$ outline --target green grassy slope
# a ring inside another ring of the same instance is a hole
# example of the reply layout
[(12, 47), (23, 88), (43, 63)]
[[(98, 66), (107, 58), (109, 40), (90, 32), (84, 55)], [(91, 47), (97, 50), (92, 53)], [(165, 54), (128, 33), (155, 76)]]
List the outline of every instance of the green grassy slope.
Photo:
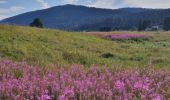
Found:
[[(151, 62), (154, 66), (161, 67), (165, 67), (170, 66), (170, 33), (146, 33), (154, 37), (150, 41), (146, 41), (138, 43), (134, 42), (127, 42), (109, 41), (93, 35), (79, 33), (71, 32), (67, 32), (55, 30), (42, 29), (26, 27), (16, 26), (0, 25), (0, 57), (14, 60), (19, 61), (23, 60), (32, 63), (47, 64), (51, 64), (53, 63), (62, 66), (70, 64), (78, 64), (89, 65), (93, 64), (104, 65), (113, 66), (111, 65), (128, 67), (135, 66), (143, 66), (148, 64)], [(112, 58), (105, 58), (99, 57), (105, 53), (110, 53), (114, 55)]]

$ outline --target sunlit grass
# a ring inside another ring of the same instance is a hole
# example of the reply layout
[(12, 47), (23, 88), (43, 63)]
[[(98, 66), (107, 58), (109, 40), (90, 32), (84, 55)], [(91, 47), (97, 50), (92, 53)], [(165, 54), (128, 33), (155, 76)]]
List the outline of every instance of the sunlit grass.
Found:
[[(60, 66), (64, 66), (72, 64), (81, 64), (87, 66), (94, 64), (101, 65), (113, 66), (113, 65), (117, 66), (132, 67), (142, 67), (151, 63), (156, 67), (166, 67), (170, 66), (170, 32), (115, 32), (111, 32), (111, 34), (122, 33), (146, 34), (152, 37), (149, 41), (136, 42), (120, 41), (111, 41), (94, 35), (81, 33), (77, 32), (68, 32), (56, 30), (44, 29), (16, 26), (0, 25), (0, 57), (20, 61), (24, 60), (31, 64), (38, 63), (41, 65), (56, 64)], [(100, 56), (105, 53), (109, 53), (115, 56), (108, 58), (104, 58)]]

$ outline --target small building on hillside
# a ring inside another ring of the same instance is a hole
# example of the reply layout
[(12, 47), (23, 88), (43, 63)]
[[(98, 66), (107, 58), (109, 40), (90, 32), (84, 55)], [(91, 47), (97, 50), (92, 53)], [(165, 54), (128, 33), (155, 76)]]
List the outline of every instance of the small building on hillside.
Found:
[(147, 27), (145, 31), (156, 31), (163, 30), (163, 25), (155, 25), (153, 26), (149, 26), (148, 29)]

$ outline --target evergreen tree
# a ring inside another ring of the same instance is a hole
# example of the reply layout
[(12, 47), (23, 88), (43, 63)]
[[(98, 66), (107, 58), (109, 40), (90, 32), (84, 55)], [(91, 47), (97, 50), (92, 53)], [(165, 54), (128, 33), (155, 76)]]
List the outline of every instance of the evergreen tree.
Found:
[(164, 30), (168, 31), (169, 29), (170, 31), (170, 17), (169, 17), (165, 18), (165, 19), (163, 23), (163, 26)]
[(99, 31), (104, 32), (108, 32), (112, 30), (111, 27), (100, 27)]
[(33, 22), (29, 24), (31, 25), (30, 26), (34, 27), (43, 28), (43, 24), (39, 18), (35, 18)]
[(140, 21), (139, 23), (138, 30), (141, 31), (145, 30), (149, 25), (150, 27), (151, 22), (149, 21)]

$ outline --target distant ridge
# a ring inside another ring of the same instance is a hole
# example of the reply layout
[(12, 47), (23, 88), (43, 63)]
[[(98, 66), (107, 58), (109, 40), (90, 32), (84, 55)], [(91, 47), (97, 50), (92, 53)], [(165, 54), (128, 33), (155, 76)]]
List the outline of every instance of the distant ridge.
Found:
[(170, 9), (156, 9), (136, 8), (130, 8), (110, 9), (106, 9), (90, 7), (83, 6), (77, 5), (63, 5), (61, 6), (57, 6), (46, 9), (29, 12), (25, 13), (15, 16), (2, 20), (1, 23), (15, 24), (20, 25), (29, 25), (33, 20), (33, 19), (37, 17), (41, 19), (44, 24), (45, 27), (47, 28), (60, 29), (74, 31), (93, 31), (97, 30), (102, 27), (107, 27), (118, 28), (124, 30), (128, 30), (138, 26), (139, 22), (147, 20), (151, 21), (152, 26), (153, 25), (157, 25), (161, 24), (165, 17), (170, 17)]

